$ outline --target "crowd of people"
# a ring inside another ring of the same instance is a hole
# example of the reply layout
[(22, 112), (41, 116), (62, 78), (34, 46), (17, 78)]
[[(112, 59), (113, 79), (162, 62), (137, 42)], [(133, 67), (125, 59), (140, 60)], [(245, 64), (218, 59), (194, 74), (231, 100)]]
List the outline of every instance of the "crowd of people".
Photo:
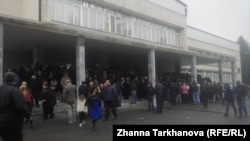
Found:
[[(14, 98), (19, 107), (14, 107), (21, 111), (18, 116), (26, 119), (18, 122), (21, 127), (23, 123), (30, 123), (30, 127), (33, 128), (33, 121), (31, 117), (33, 107), (39, 107), (42, 102), (43, 116), (44, 121), (54, 117), (54, 107), (57, 103), (58, 98), (57, 95), (61, 96), (60, 100), (64, 103), (68, 114), (68, 123), (71, 124), (75, 123), (77, 118), (76, 115), (79, 115), (79, 127), (83, 126), (88, 115), (92, 122), (93, 129), (96, 129), (97, 122), (102, 116), (102, 108), (104, 108), (104, 121), (109, 120), (110, 112), (112, 112), (114, 121), (118, 116), (117, 111), (117, 107), (121, 106), (121, 99), (129, 100), (131, 104), (136, 105), (137, 101), (143, 99), (148, 101), (148, 105), (147, 110), (162, 114), (165, 101), (168, 101), (173, 106), (192, 103), (194, 105), (198, 105), (202, 104), (205, 109), (208, 107), (208, 101), (219, 102), (226, 104), (226, 108), (224, 116), (228, 116), (229, 106), (232, 105), (235, 116), (242, 117), (247, 115), (245, 100), (248, 94), (248, 87), (237, 80), (237, 85), (234, 89), (227, 83), (224, 85), (216, 82), (212, 82), (210, 78), (198, 76), (197, 82), (191, 82), (190, 75), (181, 73), (169, 73), (161, 74), (154, 82), (150, 82), (145, 73), (134, 70), (111, 70), (96, 68), (89, 68), (87, 71), (87, 77), (78, 88), (75, 86), (76, 78), (74, 68), (67, 68), (49, 65), (41, 65), (37, 64), (31, 67), (21, 68), (19, 70), (13, 69), (6, 70), (4, 78), (4, 84), (0, 88), (0, 104), (2, 109), (10, 110), (13, 112), (16, 110), (7, 108), (11, 103), (5, 103), (7, 94), (12, 96), (7, 98), (7, 102), (18, 94), (22, 95), (25, 105), (21, 104), (22, 97), (18, 96)], [(0, 114), (0, 131), (2, 138), (10, 138), (10, 135), (2, 135), (2, 130), (13, 120), (4, 118), (5, 115)], [(238, 105), (238, 111), (234, 103), (235, 97)], [(11, 113), (15, 120), (16, 113)], [(10, 130), (15, 127), (10, 126)], [(5, 125), (4, 121), (8, 121)], [(15, 95), (11, 93), (15, 92)]]

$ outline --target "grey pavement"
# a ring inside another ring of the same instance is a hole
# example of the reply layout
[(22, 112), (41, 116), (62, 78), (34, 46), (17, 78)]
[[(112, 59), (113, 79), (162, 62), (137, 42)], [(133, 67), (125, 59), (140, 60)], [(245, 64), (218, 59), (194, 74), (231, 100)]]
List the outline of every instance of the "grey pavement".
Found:
[[(223, 117), (225, 106), (220, 103), (214, 103), (210, 102), (206, 110), (202, 108), (202, 105), (194, 105), (190, 104), (184, 105), (172, 106), (168, 103), (164, 103), (163, 113), (155, 113), (147, 111), (147, 101), (139, 101), (136, 105), (132, 105), (127, 101), (123, 101), (122, 106), (118, 110), (118, 116), (117, 120), (112, 120), (112, 114), (110, 120), (106, 121), (102, 119), (97, 122), (97, 130), (93, 130), (89, 119), (86, 120), (86, 125), (80, 128), (77, 123), (70, 125), (67, 124), (67, 115), (65, 111), (58, 109), (63, 109), (63, 104), (59, 103), (56, 108), (59, 111), (56, 111), (54, 119), (50, 119), (46, 121), (43, 121), (39, 113), (39, 109), (34, 108), (34, 129), (29, 129), (28, 125), (24, 125), (24, 141), (77, 141), (81, 140), (90, 141), (112, 141), (112, 125), (121, 124), (159, 124), (170, 125), (174, 124), (183, 125), (208, 125), (212, 124), (219, 125), (250, 125), (250, 116), (242, 118), (234, 117), (233, 112), (231, 107), (230, 110), (229, 117)], [(247, 107), (250, 112), (250, 100), (247, 100)]]

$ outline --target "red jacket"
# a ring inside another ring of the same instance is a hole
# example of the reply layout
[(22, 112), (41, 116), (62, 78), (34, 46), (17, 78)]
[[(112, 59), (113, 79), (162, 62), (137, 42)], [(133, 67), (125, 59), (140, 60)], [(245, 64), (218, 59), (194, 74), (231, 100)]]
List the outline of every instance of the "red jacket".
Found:
[(24, 101), (27, 103), (32, 103), (32, 97), (30, 91), (26, 90), (26, 95), (24, 95)]

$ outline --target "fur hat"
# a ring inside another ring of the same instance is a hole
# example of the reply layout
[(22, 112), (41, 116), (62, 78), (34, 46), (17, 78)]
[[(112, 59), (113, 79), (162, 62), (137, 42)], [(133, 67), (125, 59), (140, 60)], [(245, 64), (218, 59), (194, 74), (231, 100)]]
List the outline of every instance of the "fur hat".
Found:
[(11, 72), (6, 72), (4, 76), (4, 81), (7, 83), (15, 84), (16, 77), (15, 73)]

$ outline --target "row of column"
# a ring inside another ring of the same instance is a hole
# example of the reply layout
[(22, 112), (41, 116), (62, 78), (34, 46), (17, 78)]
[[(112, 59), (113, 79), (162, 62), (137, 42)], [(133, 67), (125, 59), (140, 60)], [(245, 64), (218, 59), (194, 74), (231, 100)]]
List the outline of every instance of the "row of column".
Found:
[[(191, 81), (196, 81), (197, 83), (197, 77), (196, 62), (196, 56), (192, 56), (191, 67)], [(219, 81), (222, 86), (223, 86), (223, 60), (221, 59), (219, 59), (218, 62), (219, 77)], [(235, 77), (236, 78), (235, 66), (236, 68), (235, 63), (235, 61), (231, 61), (231, 68), (232, 80), (232, 84), (234, 88), (236, 83)]]

